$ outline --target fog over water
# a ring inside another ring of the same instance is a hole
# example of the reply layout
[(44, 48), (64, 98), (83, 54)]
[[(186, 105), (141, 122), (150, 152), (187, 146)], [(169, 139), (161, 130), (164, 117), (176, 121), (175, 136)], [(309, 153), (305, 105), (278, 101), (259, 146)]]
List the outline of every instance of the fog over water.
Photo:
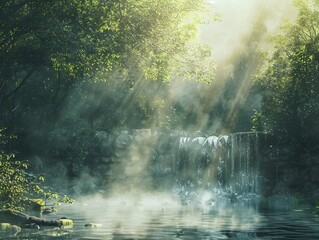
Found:
[[(178, 102), (184, 109), (195, 114), (193, 130), (209, 131), (218, 134), (227, 134), (235, 130), (238, 113), (247, 105), (251, 111), (253, 107), (258, 108), (260, 99), (255, 95), (248, 99), (250, 93), (252, 78), (257, 66), (259, 50), (272, 48), (268, 40), (269, 34), (278, 33), (280, 24), (286, 19), (293, 20), (297, 13), (292, 5), (292, 1), (286, 0), (209, 0), (213, 12), (219, 15), (220, 20), (201, 27), (201, 38), (203, 42), (212, 46), (217, 65), (216, 78), (213, 84), (208, 86), (187, 81), (173, 81), (170, 86), (170, 95), (169, 101)], [(147, 192), (137, 184), (144, 181), (140, 178), (151, 158), (151, 150), (144, 150), (144, 154), (132, 143), (131, 152), (122, 170), (114, 169), (116, 174), (109, 198), (104, 200), (100, 195), (80, 199), (80, 204), (85, 204), (81, 211), (92, 220), (95, 216), (97, 223), (107, 216), (114, 219), (114, 225), (109, 227), (117, 228), (122, 224), (134, 224), (131, 226), (127, 225), (126, 229), (134, 231), (150, 219), (161, 217), (167, 217), (171, 215), (163, 215), (163, 211), (177, 211), (181, 206), (176, 194), (161, 192), (148, 188)], [(247, 227), (248, 229), (259, 222), (259, 215), (255, 212), (245, 212), (248, 223), (243, 223), (241, 217), (236, 215), (236, 211), (233, 213), (227, 212), (228, 216), (233, 214), (233, 228), (239, 229)], [(180, 219), (180, 225), (189, 226), (204, 224), (200, 215), (193, 214)], [(206, 197), (205, 193), (201, 192), (197, 203), (202, 207), (200, 213), (204, 208), (202, 199)], [(223, 214), (227, 211), (227, 208), (217, 213), (223, 218)], [(223, 223), (216, 217), (216, 226)], [(164, 223), (173, 224), (167, 219), (162, 219)], [(129, 182), (134, 178), (137, 183)], [(136, 221), (130, 221), (132, 217)], [(251, 112), (247, 112), (248, 117)]]
[[(267, 49), (271, 47), (268, 40), (270, 35), (280, 32), (280, 24), (285, 20), (289, 20), (293, 21), (296, 15), (296, 11), (293, 6), (291, 0), (283, 0), (279, 1), (273, 0), (245, 0), (241, 1), (235, 0), (208, 0), (214, 15), (218, 16), (219, 20), (201, 27), (201, 38), (203, 42), (213, 47), (213, 55), (216, 60), (217, 67), (216, 74), (216, 79), (212, 85), (200, 84), (188, 81), (173, 81), (170, 86), (170, 99), (166, 99), (173, 102), (179, 102), (182, 107), (196, 115), (193, 130), (198, 130), (203, 131), (208, 130), (217, 134), (227, 134), (236, 130), (235, 125), (238, 120), (237, 118), (239, 111), (245, 111), (244, 104), (250, 111), (253, 107), (258, 108), (260, 99), (259, 96), (251, 96), (247, 99), (250, 93), (252, 78), (257, 66), (258, 54), (260, 50)], [(141, 155), (138, 149), (132, 143), (130, 160), (124, 168), (123, 176), (119, 175), (116, 177), (125, 178), (137, 177), (143, 170), (148, 163), (151, 154), (151, 150), (144, 150), (145, 157)], [(250, 117), (251, 112), (247, 112), (247, 116)], [(111, 189), (117, 189), (117, 186)]]
[[(281, 239), (319, 239), (318, 233), (319, 219), (307, 208), (296, 209), (298, 199), (280, 191), (286, 180), (278, 178), (282, 172), (289, 171), (279, 161), (277, 148), (272, 139), (265, 139), (271, 134), (251, 132), (251, 117), (261, 106), (262, 96), (252, 87), (255, 74), (261, 61), (260, 52), (273, 49), (270, 37), (281, 32), (280, 26), (285, 20), (294, 21), (297, 13), (292, 0), (207, 0), (215, 21), (199, 27), (200, 40), (211, 47), (216, 64), (215, 77), (211, 84), (176, 77), (171, 82), (149, 81), (140, 73), (132, 74), (132, 79), (119, 69), (98, 76), (94, 85), (89, 78), (72, 86), (62, 102), (60, 114), (50, 130), (40, 128), (33, 131), (45, 137), (43, 141), (49, 141), (43, 155), (33, 156), (36, 152), (28, 153), (35, 173), (44, 173), (48, 183), (75, 200), (75, 204), (57, 206), (58, 211), (43, 217), (50, 219), (58, 219), (64, 217), (74, 220), (72, 228), (63, 229), (67, 239), (115, 239), (119, 240), (138, 239), (206, 239), (258, 240)], [(40, 229), (39, 239), (53, 239), (40, 237), (45, 230)], [(303, 236), (307, 233), (313, 234), (308, 238)], [(298, 233), (300, 238), (291, 238)], [(316, 174), (311, 173), (310, 178)]]

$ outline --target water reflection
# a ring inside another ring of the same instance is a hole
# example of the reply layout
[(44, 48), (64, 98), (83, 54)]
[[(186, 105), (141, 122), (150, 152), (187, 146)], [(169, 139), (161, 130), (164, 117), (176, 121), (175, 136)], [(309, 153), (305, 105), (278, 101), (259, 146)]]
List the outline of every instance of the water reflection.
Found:
[(33, 230), (25, 231), (18, 235), (18, 239), (60, 239), (87, 240), (110, 239), (114, 240), (143, 239), (201, 239), (205, 240), (216, 239), (233, 239), (240, 240), (263, 239), (319, 239), (319, 219), (307, 209), (300, 209), (296, 211), (274, 211), (260, 212), (253, 207), (241, 202), (233, 202), (217, 199), (213, 202), (204, 203), (199, 200), (197, 204), (183, 205), (175, 199), (165, 195), (146, 195), (142, 196), (122, 195), (110, 199), (92, 198), (79, 201), (75, 205), (65, 206), (57, 213), (48, 217), (54, 219), (64, 216), (75, 220), (74, 228), (64, 229), (42, 229), (38, 231)]

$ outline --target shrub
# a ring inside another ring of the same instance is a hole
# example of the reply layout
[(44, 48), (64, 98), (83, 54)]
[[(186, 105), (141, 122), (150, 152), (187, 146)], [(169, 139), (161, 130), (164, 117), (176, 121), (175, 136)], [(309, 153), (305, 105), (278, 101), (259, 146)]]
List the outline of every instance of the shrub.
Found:
[(27, 172), (29, 165), (28, 161), (22, 161), (17, 159), (14, 153), (8, 153), (5, 149), (9, 139), (13, 137), (8, 136), (4, 133), (4, 129), (0, 129), (0, 209), (12, 209), (16, 210), (23, 211), (33, 198), (41, 198), (46, 200), (55, 199), (55, 204), (59, 204), (61, 202), (72, 202), (74, 201), (66, 196), (61, 197), (56, 193), (49, 190), (44, 186), (43, 187), (44, 177), (42, 176), (38, 176)]

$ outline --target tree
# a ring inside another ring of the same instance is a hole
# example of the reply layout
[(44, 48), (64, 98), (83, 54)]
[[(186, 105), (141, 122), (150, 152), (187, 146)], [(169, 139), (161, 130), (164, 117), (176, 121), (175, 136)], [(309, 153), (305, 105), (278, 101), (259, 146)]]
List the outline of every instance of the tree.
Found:
[(256, 86), (260, 87), (263, 98), (263, 105), (261, 111), (257, 113), (259, 116), (259, 121), (255, 118), (255, 122), (262, 122), (260, 130), (268, 131), (278, 135), (281, 142), (291, 147), (290, 150), (297, 155), (308, 153), (318, 152), (319, 148), (317, 140), (319, 133), (319, 107), (318, 103), (319, 99), (319, 77), (318, 73), (319, 61), (319, 2), (314, 0), (300, 1), (299, 0), (294, 2), (299, 12), (298, 16), (295, 23), (285, 23), (282, 33), (274, 38), (274, 51), (269, 54), (259, 72)]
[[(135, 82), (149, 80), (168, 82), (174, 77), (179, 76), (196, 80), (209, 82), (213, 80), (214, 66), (210, 53), (210, 49), (198, 43), (197, 34), (197, 27), (200, 22), (200, 15), (205, 12), (204, 1), (186, 0), (165, 1), (101, 0), (72, 0), (67, 2), (60, 0), (48, 1), (32, 0), (2, 1), (0, 11), (0, 53), (2, 57), (0, 61), (0, 103), (3, 125), (15, 124), (13, 119), (21, 119), (22, 112), (29, 112), (30, 108), (35, 111), (33, 115), (44, 115), (47, 119), (54, 118), (58, 115), (71, 90), (83, 82), (109, 81), (115, 75), (130, 88), (134, 87)], [(30, 99), (35, 104), (29, 107)], [(54, 106), (48, 108), (47, 102)], [(50, 100), (45, 102), (41, 99)]]
[[(198, 37), (198, 26), (202, 20), (202, 15), (206, 13), (204, 0), (137, 0), (22, 0), (0, 1), (0, 126), (6, 126), (10, 132), (20, 133), (18, 149), (22, 158), (36, 154), (50, 157), (54, 148), (50, 143), (57, 144), (57, 139), (67, 139), (65, 146), (72, 146), (71, 152), (76, 152), (77, 148), (71, 143), (79, 143), (88, 136), (82, 132), (91, 132), (86, 128), (101, 129), (110, 131), (116, 128), (134, 128), (151, 127), (153, 119), (162, 124), (162, 118), (156, 119), (155, 114), (171, 103), (165, 103), (165, 90), (173, 78), (210, 82), (213, 78), (214, 66), (209, 48), (200, 44)], [(88, 156), (83, 152), (80, 164), (87, 165)], [(68, 163), (76, 162), (75, 155), (68, 155)], [(11, 165), (12, 169), (20, 167)]]

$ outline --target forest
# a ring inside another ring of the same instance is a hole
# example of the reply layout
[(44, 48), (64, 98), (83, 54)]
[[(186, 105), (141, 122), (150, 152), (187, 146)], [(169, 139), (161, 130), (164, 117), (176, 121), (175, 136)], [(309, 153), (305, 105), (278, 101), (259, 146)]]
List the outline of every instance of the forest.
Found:
[[(92, 171), (92, 157), (95, 151), (94, 139), (97, 131), (112, 133), (133, 129), (145, 129), (195, 131), (218, 134), (228, 134), (234, 132), (265, 132), (273, 135), (291, 164), (301, 168), (309, 166), (319, 154), (319, 0), (297, 0), (293, 2), (298, 13), (294, 22), (283, 22), (279, 32), (268, 37), (266, 27), (262, 21), (256, 21), (255, 28), (249, 38), (245, 52), (240, 55), (232, 74), (223, 81), (224, 89), (217, 95), (216, 84), (220, 76), (213, 53), (214, 49), (201, 41), (200, 30), (202, 25), (220, 21), (217, 13), (210, 10), (205, 0), (68, 0), (5, 0), (0, 2), (0, 189), (0, 208), (24, 210), (28, 198), (38, 197), (71, 203), (72, 192), (59, 192), (59, 186), (52, 186), (49, 171), (50, 166), (61, 164), (65, 167), (67, 182), (76, 179), (81, 175), (74, 166)], [(271, 46), (264, 50), (255, 43), (266, 37)], [(238, 93), (245, 97), (233, 107), (233, 98)], [(178, 86), (190, 85), (189, 90), (177, 92)], [(248, 104), (255, 101), (257, 95), (261, 104)], [(39, 162), (48, 168), (38, 170)], [(246, 88), (241, 87), (244, 81)]]

